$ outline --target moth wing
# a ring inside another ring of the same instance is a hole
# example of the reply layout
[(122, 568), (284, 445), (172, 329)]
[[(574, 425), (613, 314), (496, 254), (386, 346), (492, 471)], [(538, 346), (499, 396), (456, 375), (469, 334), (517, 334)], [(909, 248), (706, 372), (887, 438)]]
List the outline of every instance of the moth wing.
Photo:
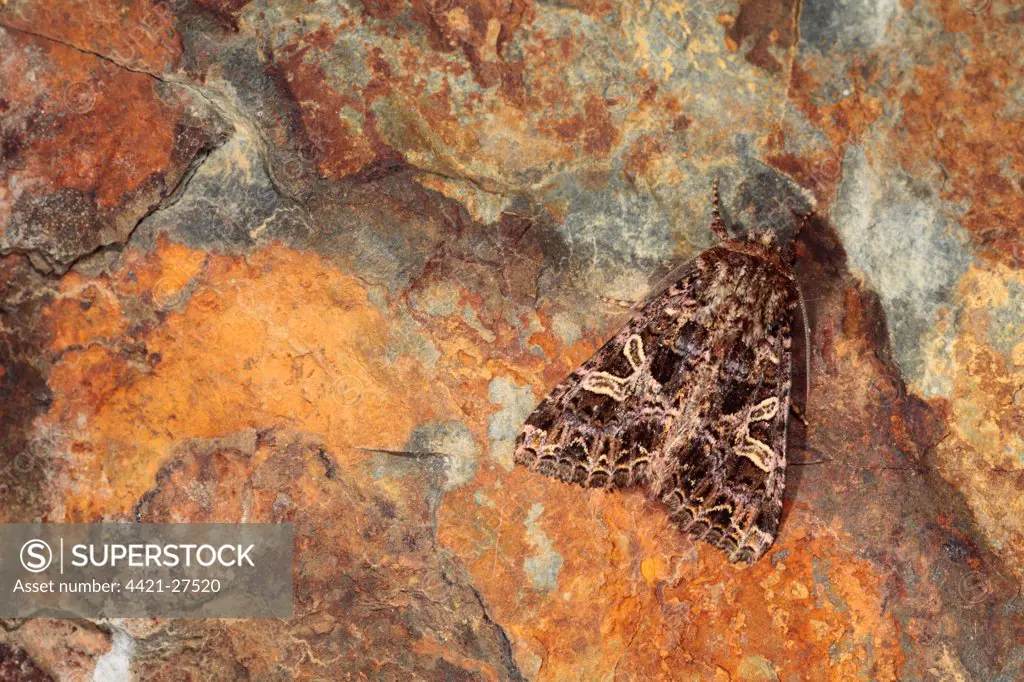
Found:
[(515, 461), (537, 472), (586, 487), (614, 488), (644, 485), (651, 496), (664, 502), (680, 529), (727, 552), (731, 561), (756, 561), (772, 543), (780, 521), (785, 477), (785, 447), (791, 373), (791, 327), (797, 296), (791, 274), (785, 267), (722, 247), (704, 252), (683, 271), (681, 279), (647, 305), (634, 319), (551, 392), (527, 419), (516, 443)]
[[(708, 303), (716, 319), (735, 319), (738, 323), (713, 326), (707, 346), (718, 350), (695, 379), (703, 386), (714, 386), (690, 403), (697, 411), (684, 406), (681, 417), (671, 424), (660, 457), (654, 461), (649, 485), (652, 495), (663, 500), (681, 530), (724, 550), (732, 561), (755, 562), (772, 545), (779, 526), (785, 480), (787, 431), (792, 365), (792, 323), (798, 295), (790, 275), (773, 264), (753, 262), (733, 273), (734, 267), (726, 268), (731, 277), (742, 277), (746, 284), (718, 305)], [(733, 310), (747, 311), (744, 315), (730, 316)]]
[[(698, 338), (678, 340), (672, 313), (673, 302), (685, 296), (700, 278), (693, 262), (681, 275), (681, 279), (647, 304), (626, 326), (551, 391), (527, 419), (518, 437), (514, 457), (516, 462), (534, 471), (582, 486), (610, 489), (645, 484), (652, 457), (664, 444), (671, 400), (652, 375), (652, 364), (664, 360), (657, 348), (699, 344)], [(654, 372), (674, 372), (677, 368), (658, 365)]]

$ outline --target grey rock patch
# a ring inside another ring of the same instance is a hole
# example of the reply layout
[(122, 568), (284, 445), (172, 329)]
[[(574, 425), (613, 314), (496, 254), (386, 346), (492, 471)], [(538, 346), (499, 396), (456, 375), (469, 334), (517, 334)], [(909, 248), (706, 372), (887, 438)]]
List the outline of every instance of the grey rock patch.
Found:
[[(879, 296), (885, 311), (895, 358), (908, 379), (913, 383), (923, 378), (925, 354), (922, 349), (936, 325), (940, 312), (949, 306), (956, 284), (970, 265), (972, 257), (967, 235), (940, 205), (941, 199), (916, 192), (905, 179), (880, 176), (872, 167), (863, 150), (851, 146), (843, 163), (843, 175), (832, 217), (846, 249), (851, 268), (862, 273), (866, 282)], [(946, 389), (934, 384), (929, 390), (941, 393)]]
[(444, 457), (445, 463), (446, 480), (444, 486), (446, 490), (458, 487), (472, 481), (475, 475), (480, 448), (469, 429), (461, 421), (454, 420), (446, 422), (424, 424), (415, 427), (410, 435), (406, 448), (410, 453), (433, 453)]
[(500, 410), (489, 417), (488, 434), (491, 441), (491, 454), (506, 470), (511, 471), (514, 465), (513, 457), (514, 443), (522, 424), (535, 407), (536, 401), (530, 386), (519, 386), (505, 377), (497, 377), (489, 383), (489, 399), (493, 404), (501, 406)]

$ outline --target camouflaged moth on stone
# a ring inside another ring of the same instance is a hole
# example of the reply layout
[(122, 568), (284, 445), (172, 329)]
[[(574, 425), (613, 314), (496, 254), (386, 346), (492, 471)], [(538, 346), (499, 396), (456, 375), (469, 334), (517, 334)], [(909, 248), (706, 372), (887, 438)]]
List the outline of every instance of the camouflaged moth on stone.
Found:
[(727, 552), (731, 561), (756, 562), (773, 543), (780, 521), (786, 464), (786, 440), (792, 369), (792, 327), (799, 294), (791, 266), (782, 257), (771, 232), (744, 239), (731, 239), (719, 215), (716, 187), (714, 231), (724, 242), (700, 254), (685, 266), (681, 278), (652, 300), (613, 338), (555, 388), (527, 419), (517, 439), (515, 461), (531, 470), (586, 487), (610, 489), (640, 486), (665, 506), (679, 529)]

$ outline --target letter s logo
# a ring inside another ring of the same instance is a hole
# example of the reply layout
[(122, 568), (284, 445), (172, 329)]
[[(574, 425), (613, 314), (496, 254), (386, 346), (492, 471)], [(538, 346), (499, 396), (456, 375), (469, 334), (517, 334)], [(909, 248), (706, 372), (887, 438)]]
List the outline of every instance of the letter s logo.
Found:
[(38, 539), (28, 540), (22, 547), (20, 555), (22, 565), (27, 570), (33, 573), (38, 573), (47, 569), (52, 561), (52, 550), (46, 542)]

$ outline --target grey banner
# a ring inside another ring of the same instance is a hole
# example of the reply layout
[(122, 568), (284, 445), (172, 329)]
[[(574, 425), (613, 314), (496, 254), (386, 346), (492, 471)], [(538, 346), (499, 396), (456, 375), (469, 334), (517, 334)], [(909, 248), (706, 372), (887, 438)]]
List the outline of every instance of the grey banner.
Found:
[(0, 618), (197, 617), (255, 618), (292, 616), (293, 609), (293, 549), (291, 524), (187, 524), (110, 523), (102, 524), (0, 524)]

